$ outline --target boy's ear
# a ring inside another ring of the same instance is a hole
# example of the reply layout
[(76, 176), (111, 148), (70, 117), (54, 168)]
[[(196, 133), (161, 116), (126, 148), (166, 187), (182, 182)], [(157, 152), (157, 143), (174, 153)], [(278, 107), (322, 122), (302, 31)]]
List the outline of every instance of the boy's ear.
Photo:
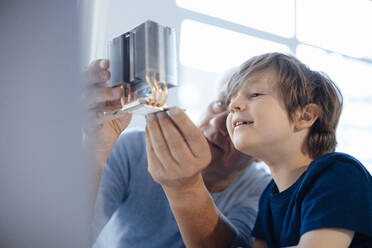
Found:
[(295, 128), (296, 131), (300, 131), (307, 128), (311, 127), (318, 118), (320, 114), (320, 108), (315, 104), (307, 104), (303, 109), (298, 111), (296, 115)]

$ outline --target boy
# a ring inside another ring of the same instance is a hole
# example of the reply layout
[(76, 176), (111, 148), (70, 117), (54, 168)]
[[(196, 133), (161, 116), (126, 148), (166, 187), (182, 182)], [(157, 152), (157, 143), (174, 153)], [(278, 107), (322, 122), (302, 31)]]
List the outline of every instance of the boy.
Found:
[(336, 140), (336, 130), (342, 107), (342, 96), (335, 84), (328, 78), (321, 74), (313, 71), (293, 57), (277, 53), (270, 53), (252, 58), (242, 65), (229, 84), (228, 101), (230, 113), (227, 120), (227, 128), (236, 148), (242, 152), (262, 160), (269, 166), (274, 180), (268, 185), (260, 199), (259, 211), (253, 234), (257, 238), (252, 247), (372, 247), (372, 177), (359, 161), (349, 155), (335, 152)]

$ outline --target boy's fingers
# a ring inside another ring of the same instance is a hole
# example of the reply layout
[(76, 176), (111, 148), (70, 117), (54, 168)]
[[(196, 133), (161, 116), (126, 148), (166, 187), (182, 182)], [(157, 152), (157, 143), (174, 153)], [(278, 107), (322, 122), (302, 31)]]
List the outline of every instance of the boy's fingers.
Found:
[(199, 158), (204, 156), (209, 153), (207, 152), (209, 148), (208, 143), (198, 127), (196, 127), (192, 121), (188, 117), (180, 108), (176, 107), (172, 107), (167, 111), (169, 115), (180, 131), (185, 139), (190, 149), (194, 156)]

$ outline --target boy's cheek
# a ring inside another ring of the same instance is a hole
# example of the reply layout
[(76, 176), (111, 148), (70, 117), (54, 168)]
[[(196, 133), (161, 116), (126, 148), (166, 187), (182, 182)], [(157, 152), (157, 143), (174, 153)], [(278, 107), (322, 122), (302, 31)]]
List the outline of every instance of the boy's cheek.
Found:
[(231, 139), (233, 138), (233, 131), (232, 122), (232, 118), (231, 114), (229, 114), (226, 120), (226, 124), (227, 130)]

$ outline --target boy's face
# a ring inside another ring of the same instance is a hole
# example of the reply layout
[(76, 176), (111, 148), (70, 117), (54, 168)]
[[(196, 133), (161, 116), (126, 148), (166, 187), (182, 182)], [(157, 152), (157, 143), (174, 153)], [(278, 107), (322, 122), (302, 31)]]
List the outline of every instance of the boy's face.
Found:
[(226, 126), (226, 119), (228, 115), (227, 105), (225, 105), (226, 93), (225, 89), (221, 91), (217, 99), (211, 103), (210, 103), (202, 118), (199, 128), (209, 143), (212, 156), (212, 160), (209, 166), (204, 170), (209, 171), (218, 171), (222, 173), (226, 173), (234, 170), (241, 169), (241, 166), (245, 167), (254, 161), (253, 158), (242, 153), (235, 149), (234, 145), (230, 139)]
[(271, 69), (266, 70), (254, 73), (248, 77), (246, 81), (238, 90), (236, 94), (232, 96), (229, 108), (229, 114), (227, 120), (227, 129), (235, 147), (242, 152), (256, 157), (264, 160), (264, 154), (274, 152), (286, 143), (290, 141), (294, 126), (290, 121), (286, 110), (282, 100), (280, 99), (276, 89), (277, 79), (275, 71)]

